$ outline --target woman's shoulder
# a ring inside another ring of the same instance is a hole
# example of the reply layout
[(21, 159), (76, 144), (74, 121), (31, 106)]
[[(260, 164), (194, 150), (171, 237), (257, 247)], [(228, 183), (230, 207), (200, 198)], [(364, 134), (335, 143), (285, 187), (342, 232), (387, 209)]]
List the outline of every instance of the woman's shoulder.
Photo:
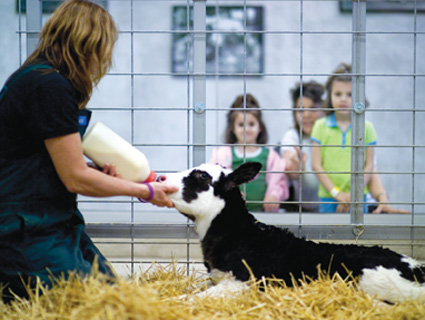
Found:
[(76, 97), (76, 92), (69, 81), (62, 75), (54, 69), (45, 64), (38, 64), (36, 65), (24, 65), (12, 74), (6, 82), (7, 89), (7, 93), (4, 97), (6, 101), (11, 101), (11, 103), (16, 103), (16, 100), (23, 101), (40, 101), (41, 97), (45, 100), (50, 100), (55, 99), (58, 97), (63, 97), (63, 99), (70, 99), (74, 100)]
[(8, 91), (10, 91), (21, 96), (24, 95), (35, 95), (39, 96), (41, 94), (46, 93), (50, 95), (65, 94), (74, 94), (74, 90), (70, 82), (55, 69), (51, 68), (46, 69), (46, 65), (41, 64), (39, 65), (30, 65), (24, 66), (17, 70), (7, 81), (8, 87)]
[(64, 76), (56, 69), (51, 68), (53, 69), (43, 70), (37, 70), (37, 69), (32, 71), (32, 75), (39, 85), (46, 85), (56, 87), (60, 87), (72, 88), (72, 86), (65, 76)]
[(70, 86), (70, 82), (59, 71), (53, 67), (46, 61), (43, 60), (22, 66), (11, 76), (15, 78), (15, 82), (18, 84), (24, 82), (27, 84), (29, 83), (38, 84), (43, 84), (50, 83), (56, 85), (61, 85)]

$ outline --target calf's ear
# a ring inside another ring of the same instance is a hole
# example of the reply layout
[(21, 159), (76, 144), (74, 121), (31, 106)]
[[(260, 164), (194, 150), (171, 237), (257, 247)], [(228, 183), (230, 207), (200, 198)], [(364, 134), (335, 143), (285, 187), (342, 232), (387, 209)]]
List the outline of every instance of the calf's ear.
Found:
[(241, 165), (228, 175), (228, 178), (234, 186), (238, 186), (244, 183), (246, 183), (254, 179), (260, 170), (262, 166), (261, 163), (257, 162), (248, 162)]

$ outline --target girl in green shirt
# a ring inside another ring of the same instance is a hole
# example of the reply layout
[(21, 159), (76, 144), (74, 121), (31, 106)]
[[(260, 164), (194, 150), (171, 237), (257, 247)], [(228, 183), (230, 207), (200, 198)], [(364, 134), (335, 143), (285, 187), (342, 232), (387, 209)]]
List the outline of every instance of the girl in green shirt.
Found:
[[(319, 206), (319, 212), (346, 212), (350, 201), (350, 190), (351, 148), (348, 146), (351, 145), (351, 91), (352, 87), (351, 82), (351, 66), (342, 63), (334, 72), (334, 75), (330, 76), (326, 84), (327, 98), (324, 105), (330, 110), (327, 116), (316, 121), (313, 128), (311, 136), (313, 145), (320, 145), (320, 148), (313, 147), (312, 156), (312, 165), (315, 172), (320, 183), (318, 194), (322, 202)], [(364, 191), (364, 195), (368, 192), (367, 185), (370, 179), (373, 168), (374, 151), (372, 146), (376, 144), (376, 132), (371, 122), (365, 121), (365, 138)]]
[(237, 97), (227, 115), (227, 127), (225, 133), (225, 143), (234, 146), (224, 146), (213, 151), (211, 163), (220, 164), (227, 168), (233, 169), (245, 162), (260, 162), (262, 165), (262, 170), (254, 180), (241, 187), (242, 192), (244, 192), (247, 203), (248, 210), (253, 211), (277, 212), (279, 208), (280, 202), (286, 200), (289, 194), (288, 183), (285, 172), (285, 160), (280, 158), (279, 154), (275, 150), (260, 145), (267, 143), (268, 136), (266, 127), (263, 121), (261, 111), (257, 101), (251, 94), (245, 94)]

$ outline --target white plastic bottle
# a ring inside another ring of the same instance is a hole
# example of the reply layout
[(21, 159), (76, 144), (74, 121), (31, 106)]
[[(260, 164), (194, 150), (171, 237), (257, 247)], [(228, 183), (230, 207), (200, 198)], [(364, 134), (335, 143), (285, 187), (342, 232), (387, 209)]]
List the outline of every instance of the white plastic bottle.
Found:
[(117, 173), (124, 179), (136, 182), (150, 182), (155, 181), (156, 175), (154, 171), (151, 171), (145, 155), (101, 122), (97, 122), (92, 127), (84, 136), (82, 143), (84, 154), (94, 162), (98, 166), (102, 168), (106, 163), (115, 165)]

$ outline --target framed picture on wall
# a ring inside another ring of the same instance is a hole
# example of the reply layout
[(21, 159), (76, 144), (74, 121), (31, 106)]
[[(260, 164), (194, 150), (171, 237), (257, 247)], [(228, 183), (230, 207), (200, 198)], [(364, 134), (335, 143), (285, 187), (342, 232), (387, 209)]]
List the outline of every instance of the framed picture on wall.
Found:
[[(366, 0), (366, 11), (369, 12), (413, 12), (416, 6), (417, 12), (425, 12), (425, 3), (422, 1), (416, 1), (396, 0), (386, 1), (384, 0), (380, 1), (376, 1)], [(352, 12), (353, 2), (345, 0), (346, 1), (339, 1), (340, 5), (340, 12)]]
[[(59, 1), (44, 1), (40, 0), (42, 1), (42, 12), (45, 13), (51, 13), (65, 0)], [(21, 10), (21, 14), (26, 12), (26, 0), (16, 0), (16, 12), (19, 12), (19, 8)], [(98, 1), (94, 0), (93, 2), (95, 2), (101, 5), (106, 9), (107, 9), (107, 2), (106, 0), (102, 1)], [(20, 3), (20, 8), (19, 7), (19, 1)]]
[[(264, 51), (263, 44), (263, 33), (250, 31), (263, 31), (263, 7), (259, 6), (247, 6), (246, 9), (242, 6), (207, 6), (206, 13), (206, 29), (208, 32), (206, 36), (206, 69), (207, 73), (218, 73), (222, 74), (243, 73), (263, 73), (263, 67)], [(172, 71), (177, 73), (184, 72), (192, 71), (193, 50), (192, 46), (193, 42), (193, 34), (186, 31), (193, 30), (193, 8), (190, 7), (188, 18), (188, 10), (186, 6), (174, 6), (172, 12), (172, 22), (174, 31), (182, 30), (182, 33), (173, 33), (172, 48)]]

